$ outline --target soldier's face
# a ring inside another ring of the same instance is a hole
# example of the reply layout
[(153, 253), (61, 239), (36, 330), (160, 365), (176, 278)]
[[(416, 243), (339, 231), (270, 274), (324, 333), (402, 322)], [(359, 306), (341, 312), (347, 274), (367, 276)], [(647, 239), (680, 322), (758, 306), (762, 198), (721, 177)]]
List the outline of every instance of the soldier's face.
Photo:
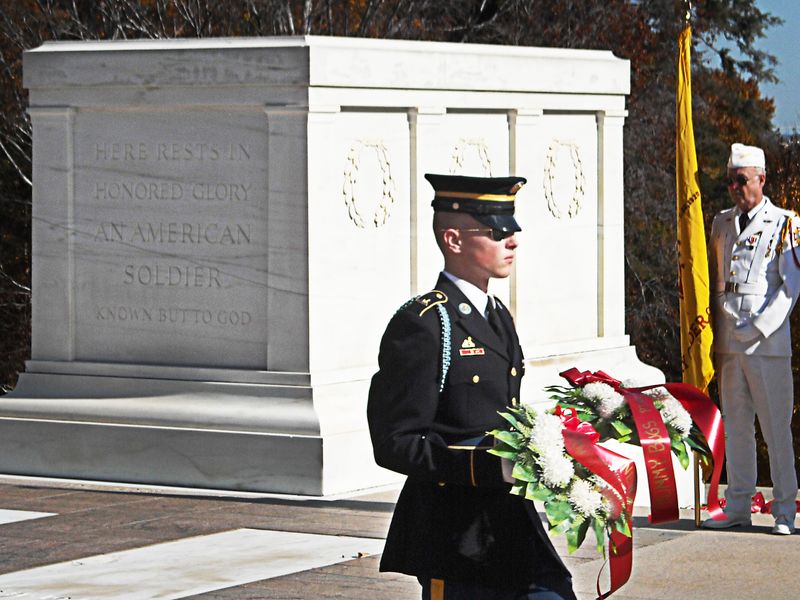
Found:
[[(497, 242), (493, 240), (490, 231), (467, 232), (462, 230), (460, 234), (461, 242), (461, 248), (465, 265), (469, 265), (474, 270), (475, 276), (481, 279), (508, 277), (511, 273), (517, 245), (516, 234)], [(477, 228), (486, 227), (475, 220)]]
[(728, 170), (728, 190), (731, 198), (741, 212), (747, 212), (756, 206), (762, 201), (763, 195), (763, 187), (765, 180), (765, 176), (757, 172), (752, 166)]

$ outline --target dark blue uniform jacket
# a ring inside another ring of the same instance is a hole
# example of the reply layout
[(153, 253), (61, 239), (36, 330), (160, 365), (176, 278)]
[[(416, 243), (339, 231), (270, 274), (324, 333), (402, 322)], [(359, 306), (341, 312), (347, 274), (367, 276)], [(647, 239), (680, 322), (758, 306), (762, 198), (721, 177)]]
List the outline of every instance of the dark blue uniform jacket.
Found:
[[(485, 433), (506, 423), (497, 413), (519, 398), (523, 357), (512, 319), (505, 306), (497, 306), (510, 341), (507, 348), (485, 319), (449, 279), (442, 275), (435, 290), (408, 303), (391, 320), (381, 342), (378, 373), (372, 378), (367, 415), (377, 464), (408, 476), (396, 506), (380, 568), (426, 578), (452, 579), (496, 587), (522, 589), (538, 584), (561, 592), (565, 598), (573, 598), (568, 572), (553, 547), (532, 502), (509, 494), (510, 486), (503, 481), (499, 458), (486, 452), (492, 441)], [(445, 307), (451, 324), (451, 363), (441, 393), (442, 359), (442, 325), (436, 304)], [(485, 440), (474, 447), (476, 438)]]

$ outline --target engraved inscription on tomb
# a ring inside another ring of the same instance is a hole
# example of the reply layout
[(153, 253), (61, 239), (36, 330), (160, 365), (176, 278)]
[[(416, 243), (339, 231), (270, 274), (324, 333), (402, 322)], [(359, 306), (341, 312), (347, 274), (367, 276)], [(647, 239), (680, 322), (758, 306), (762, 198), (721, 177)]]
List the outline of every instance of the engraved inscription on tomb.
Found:
[(165, 222), (152, 223), (101, 222), (97, 226), (93, 239), (97, 242), (125, 242), (133, 244), (138, 243), (235, 245), (250, 244), (252, 235), (251, 224), (245, 223), (185, 223)]
[[(84, 322), (102, 326), (145, 327), (156, 332), (173, 329), (200, 334), (215, 329), (257, 334), (251, 327), (266, 322), (262, 299), (266, 285), (265, 179), (263, 175), (264, 142), (257, 130), (240, 128), (235, 135), (214, 136), (221, 123), (204, 126), (165, 117), (162, 121), (104, 131), (104, 116), (76, 139), (76, 248), (79, 302)], [(231, 126), (225, 121), (222, 131)]]

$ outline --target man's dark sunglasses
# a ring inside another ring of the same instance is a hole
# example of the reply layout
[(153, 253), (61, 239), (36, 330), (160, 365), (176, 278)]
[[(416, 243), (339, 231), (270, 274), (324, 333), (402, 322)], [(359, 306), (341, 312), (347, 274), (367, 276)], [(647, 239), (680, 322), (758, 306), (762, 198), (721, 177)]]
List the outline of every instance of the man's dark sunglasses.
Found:
[[(502, 241), (514, 235), (515, 231), (507, 231), (495, 228), (449, 228), (464, 232), (489, 232), (492, 240), (496, 242)], [(440, 230), (445, 232), (445, 229)]]
[(727, 185), (730, 186), (737, 185), (741, 187), (745, 186), (751, 180), (759, 176), (759, 174), (754, 175), (750, 177), (746, 177), (744, 174), (739, 174), (734, 177), (729, 177), (727, 180)]

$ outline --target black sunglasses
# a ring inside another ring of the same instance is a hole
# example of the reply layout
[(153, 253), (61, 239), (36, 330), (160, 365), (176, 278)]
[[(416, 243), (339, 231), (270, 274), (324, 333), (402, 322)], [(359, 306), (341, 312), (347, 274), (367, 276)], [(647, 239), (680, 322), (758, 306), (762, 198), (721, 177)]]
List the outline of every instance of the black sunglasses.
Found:
[[(496, 228), (449, 228), (464, 232), (489, 232), (492, 240), (496, 242), (502, 241), (514, 235), (515, 231), (507, 231)], [(447, 229), (443, 229), (439, 231), (444, 231)]]
[(745, 186), (751, 180), (759, 176), (759, 174), (754, 175), (750, 177), (746, 177), (744, 174), (739, 174), (734, 177), (729, 177), (727, 180), (727, 185), (730, 186), (737, 185), (741, 187)]

